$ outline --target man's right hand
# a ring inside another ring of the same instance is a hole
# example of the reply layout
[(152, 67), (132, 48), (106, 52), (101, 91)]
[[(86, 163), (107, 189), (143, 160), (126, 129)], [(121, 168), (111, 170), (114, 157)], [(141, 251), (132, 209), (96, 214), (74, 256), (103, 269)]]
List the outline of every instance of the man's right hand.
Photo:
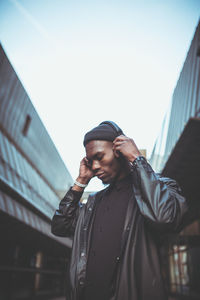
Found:
[[(79, 175), (76, 180), (77, 181), (82, 184), (88, 184), (92, 177), (94, 177), (94, 174), (91, 168), (89, 167), (87, 158), (85, 157), (81, 160), (80, 164), (79, 173)], [(74, 185), (72, 189), (73, 190), (79, 191), (83, 191), (85, 189), (76, 185)]]

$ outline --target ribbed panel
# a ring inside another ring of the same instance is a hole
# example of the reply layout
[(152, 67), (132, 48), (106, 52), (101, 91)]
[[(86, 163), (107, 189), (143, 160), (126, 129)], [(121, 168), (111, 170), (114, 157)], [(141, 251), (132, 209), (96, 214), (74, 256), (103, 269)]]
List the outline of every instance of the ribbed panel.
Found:
[[(199, 22), (193, 39), (185, 61), (176, 86), (173, 94), (172, 101), (171, 111), (169, 113), (169, 120), (166, 124), (166, 121), (163, 122), (163, 126), (167, 127), (167, 138), (163, 133), (163, 129), (156, 142), (150, 161), (155, 170), (161, 171), (169, 157), (181, 135), (190, 117), (200, 117), (200, 57), (198, 53), (200, 53), (200, 22)], [(165, 152), (158, 150), (163, 148), (163, 144), (165, 147)]]
[[(29, 162), (32, 168), (34, 168), (52, 188), (55, 192), (66, 191), (73, 182), (72, 178), (59, 155), (55, 146), (48, 134), (20, 81), (8, 60), (1, 46), (0, 47), (0, 129), (9, 137), (12, 142)], [(25, 137), (23, 133), (23, 129), (26, 121), (27, 115), (31, 117), (31, 121)], [(47, 108), (47, 114), (48, 112), (48, 106)]]

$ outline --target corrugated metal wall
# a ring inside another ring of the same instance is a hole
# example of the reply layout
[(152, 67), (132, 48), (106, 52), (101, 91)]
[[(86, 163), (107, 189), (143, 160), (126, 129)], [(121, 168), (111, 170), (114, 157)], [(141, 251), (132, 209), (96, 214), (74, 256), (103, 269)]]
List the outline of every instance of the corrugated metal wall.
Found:
[(9, 62), (1, 46), (0, 48), (0, 179), (9, 189), (17, 192), (19, 196), (26, 200), (32, 206), (44, 214), (47, 218), (51, 219), (56, 208), (60, 200), (59, 193), (65, 193), (73, 181), (71, 176), (59, 155), (53, 143), (40, 119), (16, 74)]
[(57, 237), (51, 233), (51, 220), (54, 213), (57, 208), (61, 198), (72, 184), (73, 180), (62, 160), (22, 85), (0, 45), (0, 225), (0, 240), (1, 244), (0, 251), (0, 299), (51, 299), (66, 295), (67, 269), (72, 242), (70, 238)]
[[(169, 157), (181, 134), (190, 117), (199, 116), (200, 114), (200, 22), (199, 22), (193, 39), (185, 61), (176, 86), (173, 94), (172, 101), (170, 105), (171, 109), (169, 110), (167, 120), (168, 118), (167, 124), (165, 119), (163, 123), (163, 127), (165, 127), (165, 132), (167, 129), (167, 138), (162, 129), (158, 138), (153, 151), (150, 161), (155, 170), (160, 172)], [(164, 151), (160, 151), (164, 144), (165, 149)]]
[[(47, 183), (53, 188), (55, 192), (66, 191), (72, 182), (72, 178), (60, 157), (53, 143), (32, 104), (28, 96), (6, 56), (1, 46), (0, 47), (0, 126), (1, 130), (12, 142), (14, 146), (31, 165), (35, 169), (35, 173), (39, 173)], [(24, 136), (23, 131), (28, 117), (29, 119), (29, 127), (27, 132)], [(65, 139), (62, 140), (66, 143)], [(29, 177), (29, 171), (27, 175)]]
[(197, 28), (186, 59), (178, 81), (175, 89), (173, 95), (173, 99), (169, 124), (169, 128), (168, 133), (166, 147), (166, 153), (169, 155), (175, 145), (183, 130), (190, 117), (196, 116), (198, 111), (200, 108), (200, 56), (197, 56), (200, 45), (200, 22)]

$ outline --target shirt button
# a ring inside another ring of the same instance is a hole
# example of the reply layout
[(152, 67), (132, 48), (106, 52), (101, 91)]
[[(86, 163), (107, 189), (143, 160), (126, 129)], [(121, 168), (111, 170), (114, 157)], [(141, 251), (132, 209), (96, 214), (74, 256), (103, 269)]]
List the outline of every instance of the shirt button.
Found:
[(82, 258), (85, 254), (83, 251), (81, 254), (81, 256)]
[(118, 262), (120, 259), (119, 255), (116, 259)]
[(89, 211), (93, 210), (91, 209), (93, 208), (89, 207)]

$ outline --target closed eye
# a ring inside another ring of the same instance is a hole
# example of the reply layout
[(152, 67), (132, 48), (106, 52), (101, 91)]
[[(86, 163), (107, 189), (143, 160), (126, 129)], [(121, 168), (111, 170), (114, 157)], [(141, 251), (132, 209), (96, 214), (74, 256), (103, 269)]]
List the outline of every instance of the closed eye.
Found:
[(103, 155), (97, 155), (95, 159), (99, 161), (103, 158)]
[(94, 160), (96, 160), (101, 161), (104, 156), (104, 154), (100, 153), (96, 153), (93, 157), (89, 159), (88, 157), (87, 159), (88, 163), (88, 167), (89, 165), (91, 167)]

